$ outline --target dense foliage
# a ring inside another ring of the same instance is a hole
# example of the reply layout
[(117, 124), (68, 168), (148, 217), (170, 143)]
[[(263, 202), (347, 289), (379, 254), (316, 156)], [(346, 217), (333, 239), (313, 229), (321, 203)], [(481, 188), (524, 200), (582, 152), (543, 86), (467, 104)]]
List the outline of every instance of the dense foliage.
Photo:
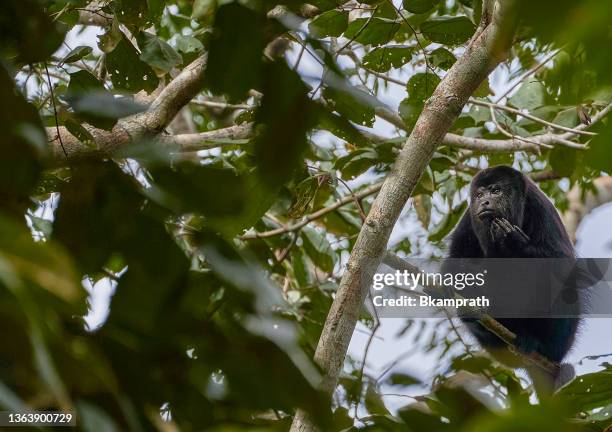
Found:
[[(414, 331), (413, 350), (435, 351), (442, 361), (431, 384), (398, 372), (378, 377), (365, 375), (361, 359), (349, 359), (332, 402), (314, 387), (319, 376), (312, 357), (339, 278), (372, 199), (433, 90), (461, 54), (478, 26), (482, 6), (479, 0), (391, 0), (284, 2), (282, 9), (274, 1), (150, 0), (8, 0), (0, 17), (0, 125), (0, 327), (0, 406), (4, 409), (75, 409), (82, 430), (163, 430), (170, 420), (181, 430), (287, 429), (296, 408), (306, 409), (327, 431), (356, 427), (369, 430), (536, 431), (605, 430), (612, 405), (612, 369), (582, 377), (549, 401), (533, 404), (528, 383), (466, 344), (453, 324), (443, 318), (428, 332)], [(442, 255), (445, 239), (465, 208), (465, 188), (479, 166), (510, 163), (531, 174), (562, 211), (569, 186), (578, 185), (587, 191), (595, 178), (612, 171), (612, 129), (602, 113), (612, 101), (609, 47), (612, 3), (597, 1), (517, 1), (521, 23), (508, 59), (496, 73), (504, 84), (483, 83), (449, 132), (472, 140), (469, 146), (445, 139), (434, 155), (399, 224), (409, 229), (393, 237), (392, 250), (408, 256)], [(172, 79), (206, 52), (205, 75), (172, 124), (146, 131), (123, 145), (107, 145), (124, 137)], [(422, 386), (423, 394), (390, 413), (380, 392), (382, 384), (400, 393), (410, 386)], [(108, 317), (89, 327), (85, 319), (97, 291), (112, 287)], [(59, 137), (60, 130), (82, 143), (77, 156)], [(171, 138), (212, 132), (187, 145)], [(362, 323), (375, 329), (377, 320), (364, 312)], [(97, 40), (81, 28), (101, 28)], [(411, 320), (404, 331), (429, 324)], [(100, 137), (115, 134), (101, 146)]]

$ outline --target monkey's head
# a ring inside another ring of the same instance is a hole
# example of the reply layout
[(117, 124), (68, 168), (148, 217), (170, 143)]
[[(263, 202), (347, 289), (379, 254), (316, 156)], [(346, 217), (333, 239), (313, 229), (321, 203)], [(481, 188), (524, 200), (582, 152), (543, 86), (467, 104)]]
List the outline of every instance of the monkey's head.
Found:
[(470, 214), (473, 226), (477, 232), (481, 228), (488, 229), (492, 220), (496, 218), (503, 218), (515, 225), (522, 226), (527, 184), (525, 176), (518, 171), (508, 166), (497, 166), (482, 170), (473, 178), (470, 188)]

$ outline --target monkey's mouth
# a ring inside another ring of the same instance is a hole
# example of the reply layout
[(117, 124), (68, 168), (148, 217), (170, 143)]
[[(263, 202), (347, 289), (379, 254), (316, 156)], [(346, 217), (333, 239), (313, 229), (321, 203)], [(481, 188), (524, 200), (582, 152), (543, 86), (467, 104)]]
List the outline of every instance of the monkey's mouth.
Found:
[(479, 218), (483, 219), (487, 218), (491, 218), (495, 215), (495, 211), (491, 209), (483, 209), (485, 210), (481, 210), (478, 214)]

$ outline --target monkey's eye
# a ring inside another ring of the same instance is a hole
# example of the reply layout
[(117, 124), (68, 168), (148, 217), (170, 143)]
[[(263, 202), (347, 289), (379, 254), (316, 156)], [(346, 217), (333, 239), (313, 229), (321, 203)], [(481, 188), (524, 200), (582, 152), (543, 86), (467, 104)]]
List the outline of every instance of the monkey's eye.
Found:
[(476, 195), (476, 198), (480, 199), (481, 198), (482, 198), (484, 194), (482, 192), (478, 192)]
[(496, 187), (494, 187), (491, 191), (491, 193), (496, 194), (502, 193), (501, 192), (500, 188)]

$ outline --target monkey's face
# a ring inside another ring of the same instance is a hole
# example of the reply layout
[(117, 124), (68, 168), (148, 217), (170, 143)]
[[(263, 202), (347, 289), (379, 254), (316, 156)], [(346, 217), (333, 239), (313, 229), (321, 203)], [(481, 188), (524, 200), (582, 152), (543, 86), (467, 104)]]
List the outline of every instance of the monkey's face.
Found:
[(512, 191), (502, 187), (500, 184), (496, 183), (478, 187), (474, 192), (472, 199), (472, 215), (476, 218), (484, 223), (488, 223), (495, 218), (508, 218), (512, 212), (511, 206), (512, 198)]
[(513, 175), (506, 173), (497, 171), (492, 175), (485, 175), (475, 178), (472, 184), (471, 191), (470, 211), (472, 222), (476, 225), (480, 225), (489, 226), (492, 221), (497, 218), (503, 218), (516, 225), (521, 227), (523, 221), (522, 218), (525, 202), (524, 191), (522, 184), (517, 182)]

